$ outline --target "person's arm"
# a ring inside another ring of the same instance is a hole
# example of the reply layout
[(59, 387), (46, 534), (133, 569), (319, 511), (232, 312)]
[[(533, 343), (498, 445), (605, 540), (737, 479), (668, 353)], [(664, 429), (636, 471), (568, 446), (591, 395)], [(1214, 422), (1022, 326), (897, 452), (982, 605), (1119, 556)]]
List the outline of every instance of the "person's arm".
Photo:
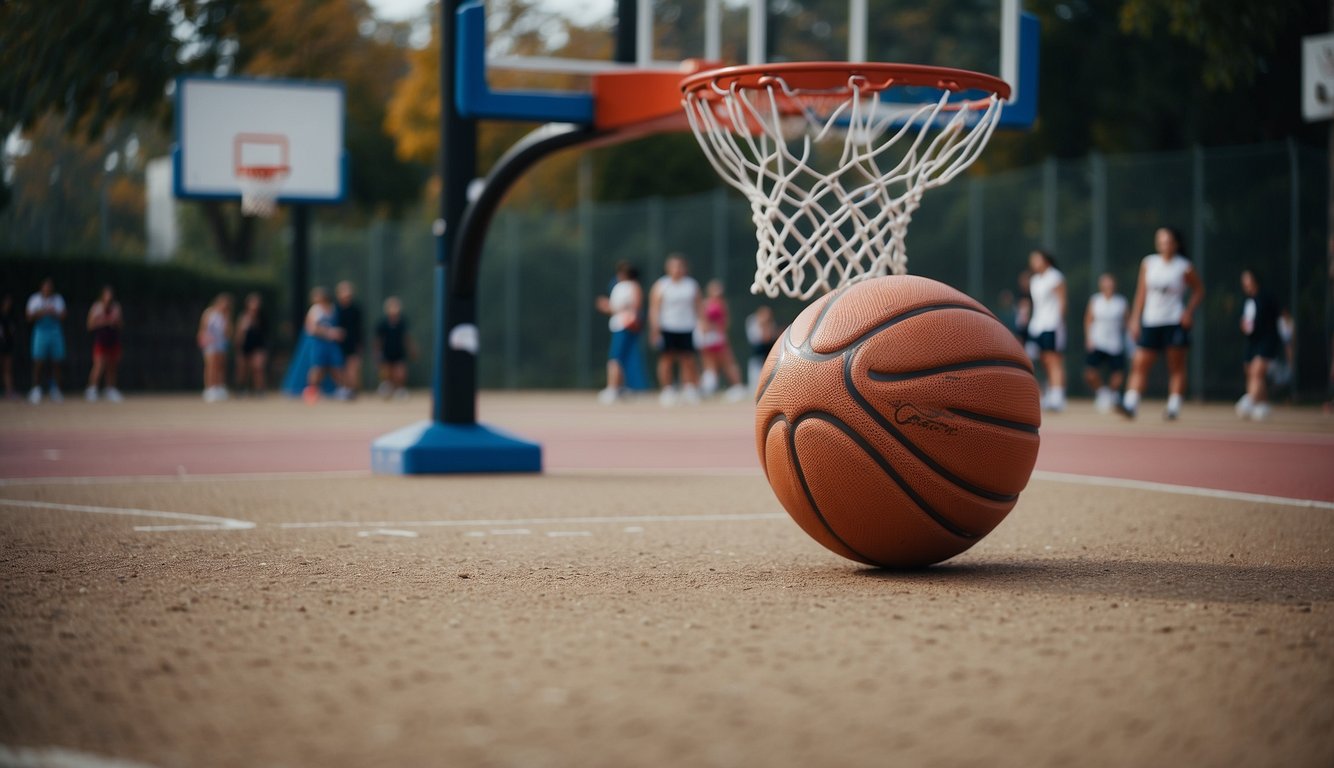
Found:
[(1059, 316), (1063, 325), (1067, 310), (1067, 284), (1063, 278), (1062, 281), (1055, 287), (1055, 291), (1059, 304)]
[(62, 320), (66, 319), (67, 312), (66, 305), (61, 297), (57, 296), (57, 300), (56, 309), (51, 312), (57, 319)]
[(307, 313), (304, 323), (304, 329), (307, 334), (314, 338), (321, 338), (317, 322), (314, 315), (315, 309), (313, 306)]
[(651, 339), (656, 345), (661, 337), (661, 333), (659, 325), (659, 315), (661, 304), (661, 296), (660, 287), (656, 282), (650, 292), (648, 319)]
[(98, 307), (95, 303), (89, 310), (87, 318), (87, 330), (94, 331), (106, 323), (100, 322), (101, 318), (98, 311)]
[(1140, 322), (1146, 295), (1146, 268), (1142, 261), (1137, 281), (1136, 289), (1131, 309), (1126, 322), (1126, 327), (1132, 338), (1137, 338), (1140, 330)]
[(1188, 331), (1193, 325), (1193, 315), (1201, 303), (1204, 297), (1204, 286), (1193, 266), (1183, 277), (1191, 292), (1191, 296), (1181, 318), (1181, 326)]
[(1093, 306), (1094, 298), (1090, 298), (1086, 307), (1083, 324), (1086, 350), (1092, 352), (1093, 350), (1093, 343), (1091, 337), (1091, 330), (1094, 319), (1093, 310)]

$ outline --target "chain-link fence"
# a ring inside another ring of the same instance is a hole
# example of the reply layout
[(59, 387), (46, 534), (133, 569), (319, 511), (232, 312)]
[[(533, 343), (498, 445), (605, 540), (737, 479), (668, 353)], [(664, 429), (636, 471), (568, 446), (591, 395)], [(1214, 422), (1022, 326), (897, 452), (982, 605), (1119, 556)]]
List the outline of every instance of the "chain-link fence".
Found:
[[(1044, 246), (1056, 255), (1069, 283), (1069, 368), (1074, 382), (1083, 363), (1083, 310), (1101, 272), (1112, 272), (1129, 298), (1141, 258), (1152, 251), (1154, 229), (1165, 224), (1180, 229), (1207, 289), (1190, 357), (1191, 393), (1200, 397), (1233, 397), (1241, 390), (1240, 273), (1247, 266), (1262, 271), (1268, 288), (1294, 315), (1297, 389), (1310, 399), (1327, 396), (1330, 351), (1325, 244), (1328, 165), (1325, 151), (1287, 144), (1061, 160), (986, 177), (967, 177), (928, 193), (908, 235), (909, 271), (950, 283), (998, 310), (1016, 287), (1030, 249)], [(609, 332), (593, 301), (606, 291), (616, 260), (627, 259), (640, 267), (646, 287), (659, 273), (664, 256), (673, 251), (688, 255), (694, 276), (724, 280), (732, 310), (732, 343), (739, 353), (746, 348), (741, 318), (766, 302), (784, 322), (801, 310), (801, 303), (750, 295), (755, 243), (748, 205), (737, 195), (721, 189), (698, 196), (613, 203), (584, 202), (575, 210), (548, 212), (500, 211), (489, 234), (481, 272), (482, 386), (494, 388), (600, 387)], [(314, 237), (313, 279), (322, 284), (350, 278), (359, 284), (371, 324), (385, 295), (402, 297), (423, 350), (431, 350), (433, 244), (426, 227), (379, 224), (365, 231), (321, 227)], [(425, 383), (430, 368), (423, 359), (413, 369), (414, 382)]]
[[(1238, 274), (1248, 266), (1262, 271), (1269, 291), (1294, 314), (1297, 391), (1309, 400), (1328, 396), (1331, 328), (1326, 240), (1329, 165), (1326, 151), (1289, 143), (1061, 160), (988, 176), (967, 176), (927, 193), (908, 235), (909, 271), (948, 282), (1000, 311), (1033, 247), (1051, 249), (1069, 280), (1069, 373), (1077, 374), (1083, 358), (1082, 311), (1100, 273), (1110, 271), (1130, 296), (1141, 257), (1151, 252), (1154, 229), (1165, 224), (1179, 228), (1208, 289), (1190, 357), (1192, 395), (1231, 398), (1241, 389)], [(600, 387), (609, 332), (593, 301), (607, 290), (615, 262), (624, 258), (639, 266), (646, 286), (658, 276), (666, 253), (683, 252), (701, 281), (716, 277), (725, 283), (732, 310), (732, 341), (739, 354), (746, 348), (741, 319), (763, 303), (771, 304), (780, 322), (794, 318), (802, 304), (750, 295), (755, 243), (748, 205), (734, 192), (721, 188), (695, 196), (601, 203), (584, 197), (572, 211), (501, 209), (489, 233), (481, 273), (482, 386), (496, 388)], [(412, 383), (429, 382), (433, 321), (435, 245), (427, 216), (413, 219), (354, 228), (316, 224), (312, 233), (311, 280), (329, 286), (344, 278), (358, 285), (370, 334), (386, 295), (400, 296), (423, 357), (412, 364)], [(22, 204), (0, 214), (0, 250), (43, 250), (35, 233), (79, 233), (81, 250), (96, 250), (98, 195), (38, 209), (40, 230), (24, 229)], [(277, 221), (266, 225), (259, 246), (267, 254), (285, 250)], [(281, 281), (287, 275), (281, 263), (266, 257)], [(3, 286), (24, 296), (36, 286)], [(125, 300), (132, 299), (133, 286), (120, 287)]]

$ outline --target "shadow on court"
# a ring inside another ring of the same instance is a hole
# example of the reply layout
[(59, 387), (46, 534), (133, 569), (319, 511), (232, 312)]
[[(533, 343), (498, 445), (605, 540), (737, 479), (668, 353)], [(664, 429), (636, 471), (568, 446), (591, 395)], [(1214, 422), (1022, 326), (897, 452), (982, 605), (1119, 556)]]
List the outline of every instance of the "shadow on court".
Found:
[(1106, 561), (1071, 559), (1043, 560), (1020, 563), (974, 563), (938, 566), (920, 571), (865, 569), (849, 573), (851, 578), (924, 588), (978, 588), (1023, 594), (1073, 595), (1194, 602), (1249, 603), (1302, 606), (1315, 602), (1334, 602), (1334, 567), (1185, 563), (1154, 561)]

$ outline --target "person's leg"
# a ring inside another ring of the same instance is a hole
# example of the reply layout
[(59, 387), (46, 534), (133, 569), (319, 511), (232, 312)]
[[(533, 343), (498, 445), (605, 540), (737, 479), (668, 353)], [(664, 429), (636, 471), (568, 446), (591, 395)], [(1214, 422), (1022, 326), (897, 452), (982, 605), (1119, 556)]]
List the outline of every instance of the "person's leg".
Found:
[(1256, 356), (1250, 363), (1247, 371), (1248, 379), (1247, 393), (1257, 412), (1263, 406), (1267, 407), (1268, 394), (1267, 389), (1267, 377), (1269, 362), (1265, 357)]
[(1090, 365), (1086, 365), (1083, 374), (1085, 383), (1089, 390), (1096, 393), (1103, 389), (1103, 382), (1101, 373), (1098, 367)]
[(671, 387), (673, 383), (672, 371), (675, 354), (674, 352), (664, 350), (659, 353), (657, 364), (657, 376), (660, 388), (665, 390)]
[(1180, 411), (1187, 381), (1186, 358), (1188, 349), (1183, 346), (1175, 346), (1167, 348), (1166, 357), (1169, 376), (1169, 396), (1165, 415), (1170, 419), (1175, 419)]
[(345, 362), (342, 373), (341, 380), (344, 387), (354, 393), (360, 391), (361, 369), (361, 359), (359, 353), (350, 353), (345, 356)]
[(1052, 410), (1062, 410), (1065, 406), (1065, 374), (1063, 362), (1063, 356), (1059, 351), (1049, 350), (1044, 350), (1041, 355), (1043, 366), (1047, 374), (1048, 384), (1048, 408)]
[(396, 388), (401, 390), (406, 388), (408, 368), (406, 362), (398, 362), (393, 364), (391, 374)]
[(267, 390), (267, 351), (260, 350), (255, 352), (250, 356), (251, 376), (251, 383), (253, 388), (258, 392), (262, 393)]
[(93, 358), (88, 381), (88, 390), (95, 393), (103, 374), (106, 356), (95, 352)]
[(43, 376), (46, 362), (43, 358), (38, 357), (34, 357), (32, 371), (32, 392), (36, 394), (37, 399), (40, 399), (40, 395), (44, 380)]
[(1108, 378), (1108, 386), (1112, 391), (1120, 390), (1125, 381), (1125, 374), (1124, 367), (1114, 363)]
[(1141, 392), (1147, 381), (1148, 372), (1152, 367), (1158, 356), (1158, 351), (1142, 347), (1137, 347), (1134, 353), (1130, 376), (1119, 409), (1125, 415), (1133, 418), (1137, 410)]

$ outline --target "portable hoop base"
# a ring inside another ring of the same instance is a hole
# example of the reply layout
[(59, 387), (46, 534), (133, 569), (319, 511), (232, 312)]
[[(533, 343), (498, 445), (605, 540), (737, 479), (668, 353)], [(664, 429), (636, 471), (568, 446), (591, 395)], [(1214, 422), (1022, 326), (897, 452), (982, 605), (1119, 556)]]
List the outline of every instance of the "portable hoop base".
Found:
[(853, 281), (906, 271), (906, 230), (925, 190), (948, 183), (980, 155), (997, 124), (1010, 86), (996, 77), (955, 69), (897, 64), (816, 62), (768, 64), (723, 68), (690, 76), (681, 81), (687, 117), (703, 151), (723, 179), (748, 197), (757, 231), (756, 277), (751, 291), (773, 297), (784, 295), (805, 300)]

